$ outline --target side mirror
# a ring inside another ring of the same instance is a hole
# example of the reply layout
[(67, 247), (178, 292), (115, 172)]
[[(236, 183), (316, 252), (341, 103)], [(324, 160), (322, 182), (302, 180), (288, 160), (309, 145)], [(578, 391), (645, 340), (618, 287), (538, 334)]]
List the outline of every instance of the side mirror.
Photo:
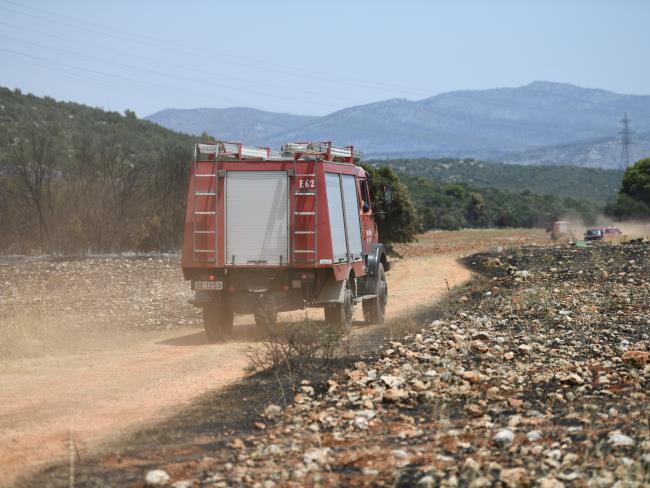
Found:
[(364, 200), (363, 205), (363, 211), (364, 213), (368, 213), (370, 210), (370, 206), (367, 201), (366, 203)]
[(393, 197), (393, 189), (392, 185), (388, 184), (385, 184), (383, 190), (383, 203), (387, 206), (388, 206), (392, 203)]

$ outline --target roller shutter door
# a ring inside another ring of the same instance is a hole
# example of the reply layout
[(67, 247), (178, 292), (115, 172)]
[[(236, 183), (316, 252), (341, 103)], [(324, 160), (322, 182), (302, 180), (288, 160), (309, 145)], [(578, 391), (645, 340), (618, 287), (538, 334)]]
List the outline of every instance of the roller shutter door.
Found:
[(226, 173), (226, 234), (225, 257), (226, 265), (276, 265), (287, 262), (289, 254), (288, 225), (289, 221), (288, 176), (286, 172), (268, 171), (231, 171)]

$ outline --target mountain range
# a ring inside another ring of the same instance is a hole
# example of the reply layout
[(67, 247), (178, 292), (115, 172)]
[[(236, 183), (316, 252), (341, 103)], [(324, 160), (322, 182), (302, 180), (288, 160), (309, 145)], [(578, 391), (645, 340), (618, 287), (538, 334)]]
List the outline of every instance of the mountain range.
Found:
[(286, 142), (300, 140), (329, 140), (341, 145), (352, 144), (371, 157), (395, 158), (416, 157), (466, 157), (520, 164), (565, 164), (595, 167), (614, 168), (620, 166), (618, 135), (621, 117), (627, 112), (638, 135), (632, 150), (633, 155), (640, 157), (650, 153), (650, 95), (628, 95), (560, 83), (537, 81), (522, 87), (455, 91), (416, 101), (395, 99), (347, 108), (322, 116), (307, 116), (268, 112), (247, 108), (207, 109), (166, 109), (145, 118), (173, 130), (194, 134), (207, 133), (218, 139), (240, 141), (250, 144), (277, 147)]

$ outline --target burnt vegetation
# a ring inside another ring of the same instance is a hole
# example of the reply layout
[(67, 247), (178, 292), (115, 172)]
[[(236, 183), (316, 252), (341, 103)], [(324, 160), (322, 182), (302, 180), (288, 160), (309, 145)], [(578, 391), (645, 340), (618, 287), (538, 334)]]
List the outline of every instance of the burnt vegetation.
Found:
[[(194, 479), (228, 486), (278, 483), (284, 486), (326, 485), (331, 486), (528, 486), (536, 480), (540, 486), (612, 486), (617, 480), (630, 486), (644, 486), (650, 479), (650, 415), (647, 393), (650, 389), (650, 316), (646, 305), (650, 299), (649, 264), (650, 244), (629, 243), (620, 245), (577, 249), (567, 247), (532, 248), (471, 256), (466, 262), (483, 276), (466, 287), (440, 319), (398, 341), (391, 341), (378, 357), (367, 357), (317, 385), (304, 380), (289, 408), (267, 407), (259, 420), (265, 424), (262, 433), (232, 440)], [(164, 467), (173, 477), (183, 464), (171, 464)]]

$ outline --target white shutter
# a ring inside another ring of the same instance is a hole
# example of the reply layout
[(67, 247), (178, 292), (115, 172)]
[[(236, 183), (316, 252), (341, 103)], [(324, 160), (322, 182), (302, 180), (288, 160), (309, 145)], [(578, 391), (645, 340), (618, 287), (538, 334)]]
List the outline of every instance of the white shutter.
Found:
[(362, 258), (362, 249), (361, 230), (359, 212), (359, 207), (356, 184), (356, 179), (354, 175), (342, 175), (342, 182), (345, 210), (345, 217), (348, 236), (348, 241), (349, 247), (353, 260), (358, 260)]
[(226, 175), (226, 188), (225, 192), (226, 204), (226, 247), (225, 264), (248, 265), (276, 265), (282, 263), (287, 263), (289, 254), (288, 231), (288, 176), (286, 172), (270, 171), (228, 171)]
[(328, 206), (334, 262), (347, 261), (347, 247), (346, 243), (343, 210), (343, 206), (339, 174), (329, 173), (325, 173)]

